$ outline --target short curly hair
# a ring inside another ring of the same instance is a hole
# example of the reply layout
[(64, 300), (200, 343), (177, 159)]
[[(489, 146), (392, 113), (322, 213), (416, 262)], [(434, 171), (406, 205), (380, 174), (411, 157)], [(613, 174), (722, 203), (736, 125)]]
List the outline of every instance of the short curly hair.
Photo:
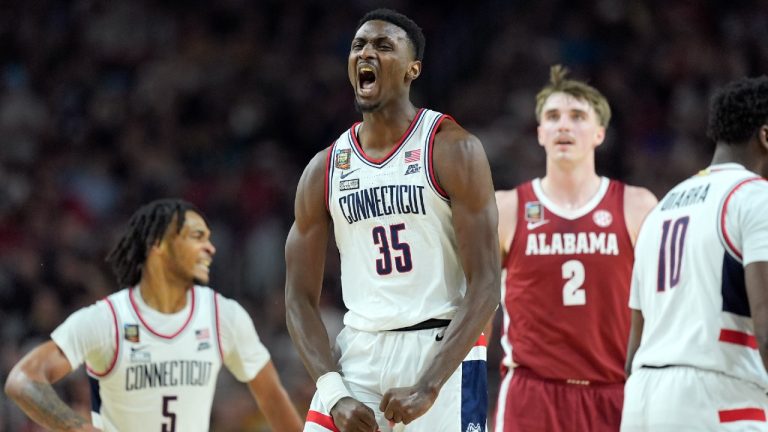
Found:
[(755, 78), (743, 78), (729, 83), (715, 93), (711, 101), (707, 131), (707, 136), (717, 143), (733, 145), (745, 144), (753, 136), (760, 126), (768, 123), (768, 75)]
[(366, 22), (376, 20), (384, 21), (399, 27), (405, 31), (412, 45), (414, 51), (415, 59), (421, 61), (423, 58), (426, 44), (425, 37), (421, 28), (412, 20), (406, 16), (394, 10), (384, 8), (380, 8), (366, 13), (359, 21), (356, 30), (359, 30)]

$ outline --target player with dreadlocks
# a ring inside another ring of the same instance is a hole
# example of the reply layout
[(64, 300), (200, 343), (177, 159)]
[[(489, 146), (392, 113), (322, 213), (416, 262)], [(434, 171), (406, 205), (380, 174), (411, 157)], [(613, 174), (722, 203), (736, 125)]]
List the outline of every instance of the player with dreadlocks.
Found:
[[(223, 364), (241, 381), (246, 383), (274, 430), (297, 431), (302, 429), (301, 421), (280, 381), (266, 348), (261, 344), (249, 315), (237, 302), (223, 297), (204, 285), (209, 282), (209, 268), (215, 253), (208, 224), (200, 211), (190, 203), (175, 198), (152, 201), (138, 210), (130, 219), (128, 228), (107, 258), (122, 289), (95, 304), (75, 312), (51, 334), (51, 339), (32, 350), (11, 371), (6, 384), (6, 393), (37, 423), (56, 431), (128, 431), (149, 430), (176, 431), (209, 431), (211, 408), (218, 371)], [(53, 384), (79, 367), (83, 362), (86, 366), (92, 390), (92, 425), (63, 402), (52, 389)]]

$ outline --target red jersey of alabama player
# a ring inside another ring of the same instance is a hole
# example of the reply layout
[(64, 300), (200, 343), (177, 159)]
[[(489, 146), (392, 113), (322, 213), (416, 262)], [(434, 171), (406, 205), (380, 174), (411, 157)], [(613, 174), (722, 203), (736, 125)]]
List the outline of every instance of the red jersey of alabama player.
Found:
[(502, 343), (505, 352), (504, 367), (521, 366), (544, 378), (563, 380), (574, 383), (616, 383), (625, 381), (624, 367), (631, 313), (627, 307), (633, 259), (633, 246), (624, 219), (624, 183), (602, 177), (599, 192), (581, 209), (565, 210), (550, 201), (542, 194), (539, 178), (517, 187), (518, 201), (516, 230), (504, 264), (506, 275), (502, 297), (504, 312)]

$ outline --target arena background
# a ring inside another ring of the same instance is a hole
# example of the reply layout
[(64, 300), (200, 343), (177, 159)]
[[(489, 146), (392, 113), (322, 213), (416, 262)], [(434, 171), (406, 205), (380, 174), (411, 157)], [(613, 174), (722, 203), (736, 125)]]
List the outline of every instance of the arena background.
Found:
[[(346, 74), (346, 58), (356, 23), (364, 12), (383, 5), (405, 12), (423, 27), (427, 41), (424, 71), (411, 90), (416, 104), (447, 112), (482, 140), (490, 159), (496, 188), (509, 188), (526, 179), (544, 174), (544, 153), (535, 140), (534, 94), (548, 79), (548, 66), (559, 62), (606, 93), (614, 111), (607, 142), (598, 152), (598, 172), (650, 188), (660, 197), (669, 187), (708, 163), (713, 146), (705, 137), (708, 98), (714, 88), (731, 79), (768, 72), (768, 1), (476, 0), (471, 2), (337, 1), (37, 1), (0, 3), (0, 384), (19, 357), (45, 338), (69, 313), (118, 289), (103, 259), (131, 212), (150, 199), (177, 195), (198, 204), (211, 220), (217, 252), (212, 271), (212, 287), (242, 303), (251, 314), (289, 392), (303, 414), (314, 388), (288, 337), (284, 319), (284, 238), (293, 218), (292, 201), (300, 172), (309, 159), (358, 118)], [(225, 371), (221, 374), (212, 425), (218, 431), (268, 431), (246, 390)], [(343, 308), (340, 298), (337, 255), (331, 253), (324, 293), (324, 312), (333, 334), (339, 329)], [(90, 398), (82, 369), (55, 388), (80, 410), (87, 413)], [(4, 396), (0, 396), (0, 431), (38, 431)], [(495, 338), (490, 350), (489, 375), (492, 402), (497, 392), (499, 349)]]

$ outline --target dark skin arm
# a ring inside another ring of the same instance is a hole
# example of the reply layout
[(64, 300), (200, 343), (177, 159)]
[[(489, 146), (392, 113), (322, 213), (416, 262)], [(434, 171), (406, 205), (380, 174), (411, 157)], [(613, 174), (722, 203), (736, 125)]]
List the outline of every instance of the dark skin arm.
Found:
[(273, 430), (289, 432), (300, 432), (303, 428), (303, 423), (291, 401), (282, 385), (279, 377), (273, 364), (270, 360), (248, 384), (249, 389), (267, 419)]
[(764, 366), (768, 371), (768, 262), (754, 262), (749, 264), (745, 268), (745, 276), (746, 290), (753, 322), (755, 334), (758, 344), (758, 349)]
[(56, 344), (52, 341), (47, 341), (34, 349), (20, 360), (11, 371), (5, 386), (5, 392), (28, 416), (38, 424), (54, 431), (84, 432), (99, 431), (91, 425), (89, 421), (74, 411), (61, 400), (51, 386), (73, 371), (69, 362)]
[(498, 215), (488, 160), (480, 141), (451, 120), (445, 120), (436, 135), (433, 160), (439, 183), (450, 197), (453, 221), (459, 253), (467, 281), (467, 291), (451, 323), (447, 328), (440, 349), (428, 365), (417, 383), (411, 387), (393, 388), (385, 392), (380, 407), (388, 420), (407, 424), (425, 413), (433, 404), (441, 388), (466, 356), (491, 318), (499, 303), (500, 269), (499, 244), (497, 228)]
[[(315, 381), (325, 373), (338, 370), (332, 354), (330, 341), (325, 327), (321, 319), (319, 305), (329, 232), (331, 220), (325, 205), (325, 179), (326, 149), (315, 156), (303, 173), (298, 186), (295, 204), (295, 221), (288, 235), (285, 248), (286, 260), (286, 319), (288, 329), (294, 344), (311, 376)], [(347, 397), (341, 399), (331, 410), (335, 425), (342, 431), (375, 431), (377, 427), (373, 411), (355, 399)]]
[(643, 331), (644, 319), (641, 310), (631, 309), (631, 325), (628, 343), (628, 349), (625, 367), (625, 372), (628, 378), (631, 373), (632, 363), (635, 355), (640, 345)]

